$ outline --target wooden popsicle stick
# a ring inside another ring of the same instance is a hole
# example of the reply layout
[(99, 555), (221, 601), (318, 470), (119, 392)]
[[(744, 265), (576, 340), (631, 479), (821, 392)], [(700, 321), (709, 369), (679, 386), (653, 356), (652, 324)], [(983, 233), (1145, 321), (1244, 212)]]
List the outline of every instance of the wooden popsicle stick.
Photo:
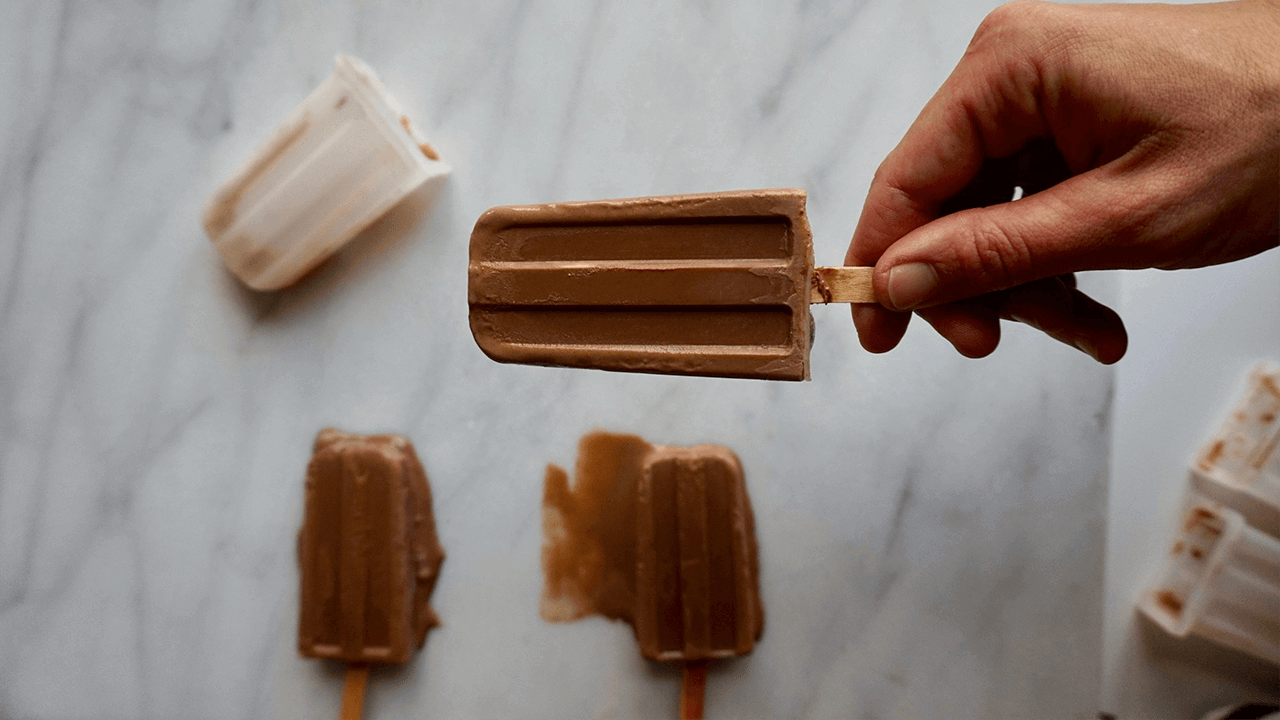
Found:
[(706, 661), (692, 661), (684, 664), (682, 675), (682, 686), (680, 704), (680, 720), (702, 720), (705, 694), (706, 668)]
[(340, 720), (361, 720), (366, 689), (369, 673), (369, 666), (362, 664), (350, 664), (347, 668), (344, 681), (343, 698)]
[(876, 299), (872, 281), (874, 267), (815, 267), (811, 278), (809, 303), (813, 304), (828, 303), (876, 303)]

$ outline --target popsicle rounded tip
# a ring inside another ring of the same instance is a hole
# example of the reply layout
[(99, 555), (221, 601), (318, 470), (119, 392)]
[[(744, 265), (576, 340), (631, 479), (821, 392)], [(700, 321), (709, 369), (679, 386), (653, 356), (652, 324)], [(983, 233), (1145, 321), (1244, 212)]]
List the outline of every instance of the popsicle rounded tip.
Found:
[(680, 702), (680, 720), (702, 720), (704, 711), (705, 699), (706, 669), (706, 661), (691, 661), (684, 664), (682, 671), (682, 686)]
[(348, 436), (348, 434), (334, 427), (325, 427), (318, 432), (313, 444), (313, 453), (318, 452), (326, 448)]

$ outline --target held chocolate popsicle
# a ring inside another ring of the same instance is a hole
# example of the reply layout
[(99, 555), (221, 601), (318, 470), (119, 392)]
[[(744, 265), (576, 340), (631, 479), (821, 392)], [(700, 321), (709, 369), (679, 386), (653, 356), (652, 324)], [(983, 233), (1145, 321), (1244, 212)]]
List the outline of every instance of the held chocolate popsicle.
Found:
[(729, 449), (711, 444), (687, 448), (653, 446), (637, 436), (594, 432), (581, 439), (573, 489), (564, 470), (548, 465), (543, 503), (545, 585), (541, 611), (547, 621), (570, 621), (593, 613), (632, 624), (643, 656), (652, 660), (686, 662), (684, 717), (701, 717), (701, 685), (705, 660), (748, 654), (763, 631), (763, 610), (759, 595), (759, 567), (753, 516), (739, 460)]
[(326, 428), (318, 434), (307, 473), (305, 513), (297, 544), (301, 574), (298, 649), (303, 656), (334, 659), (349, 663), (342, 718), (359, 717), (369, 663), (397, 664), (406, 663), (423, 644), (427, 631), (440, 622), (428, 602), (445, 555), (436, 536), (431, 495), (424, 471), (409, 440), (397, 435), (360, 436)]
[(805, 192), (800, 189), (765, 190), (492, 208), (482, 215), (474, 228), (470, 248), (469, 288), (470, 324), (479, 347), (497, 361), (624, 371), (791, 380), (809, 378), (810, 302), (874, 302), (870, 268), (814, 268), (811, 234), (805, 212)]

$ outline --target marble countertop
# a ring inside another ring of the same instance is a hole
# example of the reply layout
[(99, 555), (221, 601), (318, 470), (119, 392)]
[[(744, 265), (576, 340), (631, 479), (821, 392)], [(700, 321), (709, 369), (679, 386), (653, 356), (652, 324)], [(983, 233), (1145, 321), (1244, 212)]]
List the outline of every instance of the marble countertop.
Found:
[[(475, 217), (491, 205), (768, 187), (805, 187), (818, 261), (840, 262), (873, 171), (953, 65), (991, 2), (728, 3), (288, 1), (42, 3), (30, 0), (0, 4), (0, 529), (0, 718), (277, 718), (337, 716), (341, 668), (295, 655), (297, 575), (294, 548), (310, 441), (321, 427), (400, 432), (414, 440), (431, 480), (446, 561), (432, 602), (444, 621), (410, 665), (373, 673), (365, 718), (674, 717), (679, 670), (641, 659), (629, 627), (597, 619), (552, 626), (538, 619), (542, 467), (572, 464), (578, 437), (597, 426), (674, 444), (722, 442), (741, 456), (757, 517), (767, 629), (753, 655), (713, 666), (708, 677), (708, 718), (1095, 718), (1100, 704), (1108, 463), (1115, 373), (1018, 326), (989, 360), (967, 361), (922, 326), (885, 357), (861, 352), (845, 308), (817, 308), (812, 381), (804, 384), (627, 375), (495, 365), (473, 345), (465, 318), (466, 242)], [(441, 192), (401, 205), (302, 285), (273, 295), (247, 291), (224, 270), (197, 222), (203, 199), (331, 69), (335, 51), (368, 61), (455, 170)], [(1105, 301), (1119, 298), (1115, 275), (1086, 275), (1081, 282)]]

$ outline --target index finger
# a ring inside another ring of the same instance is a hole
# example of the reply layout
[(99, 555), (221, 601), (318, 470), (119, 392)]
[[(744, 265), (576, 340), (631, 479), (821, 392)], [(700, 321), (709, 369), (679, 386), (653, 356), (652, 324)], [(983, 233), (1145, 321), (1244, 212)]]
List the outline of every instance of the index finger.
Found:
[(1041, 85), (1037, 65), (1008, 47), (992, 50), (981, 28), (968, 52), (876, 171), (846, 257), (847, 265), (874, 265), (889, 246), (915, 229), (937, 218), (941, 204), (964, 189), (978, 174), (985, 159), (1010, 156), (1031, 140), (1048, 134), (1040, 112)]
[(977, 177), (984, 160), (1002, 158), (1013, 154), (1034, 138), (1052, 136), (1043, 114), (1045, 88), (1041, 72), (1043, 59), (1052, 53), (1053, 24), (1047, 16), (1060, 10), (1049, 4), (1016, 3), (997, 7), (979, 26), (963, 57), (876, 172), (845, 259), (848, 265), (871, 265), (899, 238), (938, 217), (938, 208)]
[[(1021, 52), (1038, 23), (1025, 23), (1017, 14), (1042, 12), (1036, 6), (1018, 5), (1000, 7), (984, 20), (959, 63), (876, 172), (845, 258), (845, 265), (876, 265), (886, 250), (905, 235), (937, 218), (943, 202), (957, 194), (977, 176), (986, 158), (1013, 154), (1031, 138), (1048, 135), (1040, 112), (1041, 80), (1031, 52)], [(881, 276), (876, 283), (881, 305), (854, 305), (851, 313), (863, 348), (871, 352), (885, 352), (895, 347), (905, 333), (911, 313), (890, 311), (883, 292), (888, 280)]]

